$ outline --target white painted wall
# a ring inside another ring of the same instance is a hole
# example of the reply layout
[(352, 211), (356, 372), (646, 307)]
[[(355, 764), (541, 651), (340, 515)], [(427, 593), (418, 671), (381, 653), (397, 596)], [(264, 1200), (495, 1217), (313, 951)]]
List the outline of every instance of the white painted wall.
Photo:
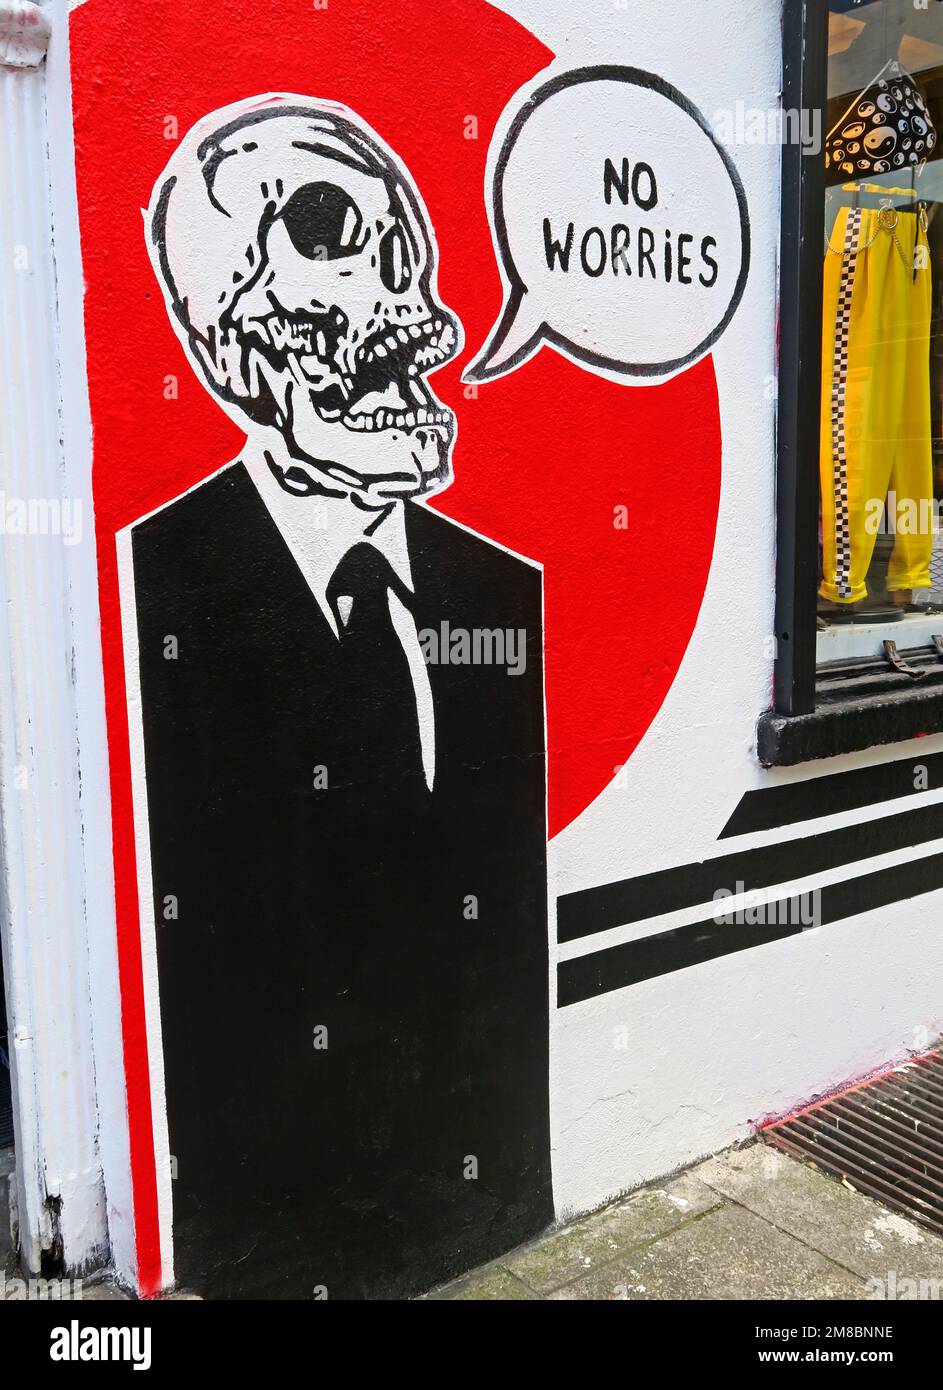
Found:
[[(560, 1215), (588, 1208), (747, 1135), (753, 1122), (926, 1045), (943, 1027), (943, 945), (939, 929), (941, 894), (932, 895), (678, 972), (557, 1011), (553, 1027), (552, 1104), (556, 1201)], [(551, 844), (552, 887), (567, 892), (866, 819), (881, 807), (718, 844), (716, 838), (745, 790), (909, 756), (918, 745), (899, 745), (796, 769), (765, 772), (754, 758), (755, 723), (771, 700), (774, 589), (775, 397), (780, 147), (743, 144), (732, 148), (750, 203), (754, 255), (749, 282), (734, 323), (714, 350), (723, 428), (723, 486), (713, 565), (698, 625), (672, 690), (621, 778)], [(667, 4), (662, 0), (573, 4), (571, 0), (507, 0), (501, 6), (531, 27), (568, 67), (588, 62), (623, 62), (657, 72), (687, 94), (709, 117), (739, 98), (747, 108), (776, 109), (781, 89), (781, 8), (779, 0), (721, 0), (708, 4)], [(693, 908), (561, 946), (561, 959), (701, 919), (705, 910)], [(672, 602), (668, 584), (652, 595), (653, 646), (657, 646), (657, 605)], [(848, 876), (848, 867), (802, 881), (803, 891)], [(943, 748), (938, 737), (919, 741), (920, 757)], [(941, 799), (929, 793), (907, 800), (907, 809)], [(868, 862), (869, 869), (907, 858), (899, 854)]]

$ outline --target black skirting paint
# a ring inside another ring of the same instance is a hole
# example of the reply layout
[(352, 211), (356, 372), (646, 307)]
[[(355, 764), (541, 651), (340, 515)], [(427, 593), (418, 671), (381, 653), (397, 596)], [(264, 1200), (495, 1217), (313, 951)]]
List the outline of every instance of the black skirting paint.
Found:
[[(558, 1006), (563, 1008), (600, 995), (742, 951), (753, 949), (803, 932), (801, 914), (808, 906), (798, 896), (769, 903), (764, 924), (724, 923), (712, 917), (564, 962), (558, 966)], [(826, 926), (943, 888), (943, 856), (935, 854), (822, 887), (815, 926)]]
[[(375, 714), (364, 721), (339, 663), (337, 642), (245, 471), (237, 464), (134, 528), (133, 550), (168, 1124), (172, 1154), (175, 1268), (178, 1282), (215, 1297), (383, 1298), (413, 1295), (536, 1234), (552, 1217), (548, 1111), (548, 975), (541, 576), (535, 570), (415, 503), (406, 504), (417, 628), (527, 630), (527, 671), (514, 677), (502, 666), (429, 665), (436, 716), (437, 774), (431, 794), (421, 774), (402, 775), (402, 749), (363, 748), (361, 732), (382, 727)], [(382, 710), (384, 683), (379, 671), (374, 695)]]
[(943, 783), (943, 753), (917, 755), (888, 763), (810, 778), (800, 781), (754, 789), (744, 794), (718, 838), (724, 839), (824, 817), (938, 789)]
[(750, 892), (844, 865), (854, 865), (865, 859), (943, 838), (943, 804), (938, 803), (857, 824), (701, 861), (567, 894), (558, 898), (558, 940), (565, 942), (593, 935), (602, 931), (712, 901), (717, 893)]

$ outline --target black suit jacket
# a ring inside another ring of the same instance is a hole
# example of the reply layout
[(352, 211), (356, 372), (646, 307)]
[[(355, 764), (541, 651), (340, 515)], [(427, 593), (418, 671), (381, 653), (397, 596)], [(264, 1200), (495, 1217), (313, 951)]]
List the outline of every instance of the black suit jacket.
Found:
[(424, 1289), (533, 1236), (552, 1216), (548, 1122), (548, 977), (541, 574), (420, 505), (406, 504), (417, 628), (526, 629), (527, 672), (512, 677), (503, 666), (429, 665), (436, 720), (436, 778), (431, 794), (421, 776), (392, 783), (361, 758), (356, 701), (345, 688), (337, 641), (243, 466), (236, 464), (133, 528), (133, 556), (168, 1124), (174, 1159), (174, 1243), (177, 1280), (214, 1296), (402, 1297)]

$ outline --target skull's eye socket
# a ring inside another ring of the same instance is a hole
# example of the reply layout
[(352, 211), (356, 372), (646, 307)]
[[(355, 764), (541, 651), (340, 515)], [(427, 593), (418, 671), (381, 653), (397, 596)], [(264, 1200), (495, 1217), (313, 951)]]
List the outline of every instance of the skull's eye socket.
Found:
[(292, 243), (299, 254), (308, 260), (330, 260), (355, 254), (361, 250), (362, 217), (355, 203), (343, 189), (329, 183), (312, 183), (299, 188), (292, 196), (282, 211), (281, 216)]
[(394, 293), (400, 293), (410, 286), (412, 275), (406, 241), (400, 228), (394, 225), (383, 236), (379, 248), (380, 276), (384, 287)]

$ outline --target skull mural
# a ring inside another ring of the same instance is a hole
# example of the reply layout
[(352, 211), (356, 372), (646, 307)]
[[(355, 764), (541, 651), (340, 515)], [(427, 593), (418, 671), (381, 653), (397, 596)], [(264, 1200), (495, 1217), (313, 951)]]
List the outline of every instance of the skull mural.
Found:
[(421, 495), (447, 483), (456, 428), (453, 414), (433, 394), (425, 378), (461, 349), (461, 325), (437, 300), (435, 241), (427, 213), (408, 172), (359, 117), (343, 106), (296, 96), (268, 96), (239, 103), (203, 119), (181, 142), (155, 188), (147, 218), (150, 252), (176, 330), (193, 363), (232, 417), (261, 442), (269, 465), (288, 492), (344, 496), (369, 509), (381, 509), (397, 497)]
[[(200, 470), (200, 479), (117, 534), (142, 944), (152, 964), (149, 1047), (161, 1259), (189, 1286), (219, 1296), (305, 1296), (319, 1282), (335, 1297), (410, 1296), (469, 1264), (490, 1260), (546, 1225), (553, 1215), (546, 1057), (549, 1049), (542, 576), (538, 567), (421, 500), (448, 482), (456, 423), (428, 386), (429, 375), (461, 349), (461, 325), (437, 299), (437, 245), (423, 202), (404, 166), (351, 110), (308, 98), (271, 94), (206, 116), (183, 137), (153, 189), (143, 228), (157, 282), (144, 272), (161, 331), (160, 282), (170, 321), (201, 383), (247, 436), (234, 459), (202, 459), (196, 437), (183, 471), (158, 460), (152, 496)], [(500, 932), (451, 930), (469, 883), (488, 894)], [(234, 1010), (254, 1019), (249, 1071), (230, 1065), (226, 1021)], [(470, 1114), (487, 1174), (487, 1190), (461, 1176)], [(188, 905), (184, 930), (159, 932), (168, 893)], [(333, 1040), (312, 1068), (309, 1036), (322, 1019)]]

